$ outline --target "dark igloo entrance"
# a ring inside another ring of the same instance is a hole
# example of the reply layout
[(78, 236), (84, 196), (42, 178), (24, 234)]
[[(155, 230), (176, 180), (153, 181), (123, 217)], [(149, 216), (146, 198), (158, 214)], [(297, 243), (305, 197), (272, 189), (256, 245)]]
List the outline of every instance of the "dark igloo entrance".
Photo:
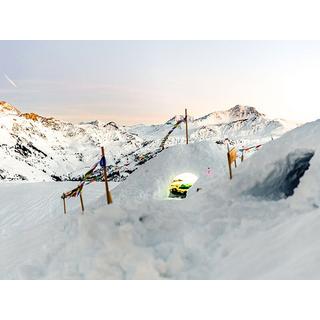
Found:
[(288, 154), (284, 160), (275, 163), (275, 167), (273, 171), (269, 174), (263, 182), (259, 183), (252, 188), (249, 192), (249, 194), (262, 199), (271, 200), (277, 200), (284, 199), (288, 197), (293, 195), (295, 188), (299, 185), (300, 179), (309, 168), (311, 159), (314, 155), (314, 151), (298, 150)]

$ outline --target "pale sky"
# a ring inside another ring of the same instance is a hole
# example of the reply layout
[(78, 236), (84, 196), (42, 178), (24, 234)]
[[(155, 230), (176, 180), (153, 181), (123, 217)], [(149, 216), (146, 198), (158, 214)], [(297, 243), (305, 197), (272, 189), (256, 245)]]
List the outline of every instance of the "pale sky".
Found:
[(116, 121), (120, 124), (149, 123), (162, 123), (175, 114), (182, 114), (186, 106), (192, 116), (200, 116), (216, 110), (223, 110), (238, 104), (253, 106), (270, 116), (300, 121), (307, 121), (320, 118), (320, 41), (134, 41), (0, 41), (0, 100), (4, 100), (16, 106), (25, 112), (35, 112), (40, 114), (74, 122), (96, 120)]

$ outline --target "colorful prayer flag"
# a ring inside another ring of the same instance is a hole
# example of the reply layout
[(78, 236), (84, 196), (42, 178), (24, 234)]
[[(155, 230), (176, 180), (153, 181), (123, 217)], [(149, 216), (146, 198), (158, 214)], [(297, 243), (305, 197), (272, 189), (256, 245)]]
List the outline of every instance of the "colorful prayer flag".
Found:
[(106, 160), (105, 156), (102, 156), (102, 157), (99, 163), (100, 163), (100, 166), (104, 168), (105, 166), (106, 168)]

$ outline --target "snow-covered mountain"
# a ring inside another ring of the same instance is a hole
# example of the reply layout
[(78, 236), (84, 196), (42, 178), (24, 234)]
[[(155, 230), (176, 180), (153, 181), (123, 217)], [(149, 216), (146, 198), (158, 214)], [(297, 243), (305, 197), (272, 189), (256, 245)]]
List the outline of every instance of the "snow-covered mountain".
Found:
[(250, 139), (255, 138), (259, 139), (268, 138), (271, 136), (279, 137), (284, 133), (298, 126), (298, 124), (296, 123), (281, 119), (269, 119), (266, 115), (259, 112), (253, 107), (236, 105), (237, 106), (224, 111), (216, 111), (205, 116), (197, 119), (193, 123), (193, 127), (202, 129), (202, 131), (207, 130), (217, 132), (221, 139), (222, 138), (228, 137), (232, 139), (238, 139), (243, 138)]
[[(220, 111), (216, 111), (199, 118), (188, 117), (189, 131), (189, 141), (192, 142), (207, 140), (211, 140), (222, 141), (227, 138), (241, 144), (245, 143), (260, 142), (268, 141), (272, 138), (277, 138), (286, 132), (295, 128), (301, 124), (281, 119), (269, 119), (266, 115), (259, 112), (253, 107), (236, 105), (236, 106), (227, 110)], [(146, 126), (142, 125), (131, 126), (129, 131), (136, 134), (144, 139), (151, 140), (159, 139), (160, 136), (164, 137), (171, 127), (184, 116), (180, 115), (176, 115), (163, 125)], [(166, 144), (168, 146), (185, 142), (185, 128), (183, 123), (170, 136)]]
[[(2, 100), (0, 104), (0, 180), (56, 181), (77, 179), (99, 159), (100, 146), (105, 146), (109, 175), (115, 181), (124, 179), (140, 165), (160, 152), (159, 146), (164, 137), (181, 116), (175, 116), (163, 124), (155, 125), (120, 126), (113, 122), (94, 121), (77, 124), (61, 121), (52, 117), (48, 118), (34, 113), (24, 113), (17, 108)], [(207, 140), (219, 141), (227, 138), (240, 143), (249, 143), (253, 141), (259, 141), (270, 140), (271, 136), (278, 137), (287, 131), (297, 126), (297, 124), (282, 120), (269, 119), (252, 107), (238, 105), (226, 111), (216, 111), (198, 119), (189, 116), (189, 142)], [(170, 136), (165, 146), (169, 146), (185, 142), (185, 133), (184, 124), (181, 124)]]

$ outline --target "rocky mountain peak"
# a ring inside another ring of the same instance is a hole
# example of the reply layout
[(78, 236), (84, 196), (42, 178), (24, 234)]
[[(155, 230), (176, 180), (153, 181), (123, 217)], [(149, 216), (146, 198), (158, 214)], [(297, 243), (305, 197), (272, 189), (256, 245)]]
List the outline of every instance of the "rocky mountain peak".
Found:
[(32, 113), (23, 113), (19, 115), (19, 116), (29, 120), (35, 121), (39, 121), (44, 123), (51, 124), (57, 122), (55, 118), (51, 117), (47, 118), (48, 117), (44, 117), (35, 113), (31, 112)]
[(19, 115), (21, 114), (20, 110), (19, 110), (15, 107), (8, 103), (4, 101), (0, 101), (0, 113), (5, 113), (10, 114)]
[(250, 106), (237, 105), (227, 110), (230, 114), (231, 117), (234, 118), (242, 119), (254, 116), (263, 116), (265, 115), (259, 112), (255, 108)]
[(32, 112), (33, 113), (24, 113), (19, 116), (26, 118), (27, 119), (29, 119), (35, 121), (37, 121), (42, 118), (41, 116), (37, 114)]
[(195, 120), (195, 122), (207, 125), (208, 124), (220, 124), (232, 122), (240, 120), (243, 120), (255, 117), (255, 118), (264, 117), (265, 117), (265, 115), (259, 112), (255, 108), (250, 106), (237, 105), (227, 110), (215, 111)]

